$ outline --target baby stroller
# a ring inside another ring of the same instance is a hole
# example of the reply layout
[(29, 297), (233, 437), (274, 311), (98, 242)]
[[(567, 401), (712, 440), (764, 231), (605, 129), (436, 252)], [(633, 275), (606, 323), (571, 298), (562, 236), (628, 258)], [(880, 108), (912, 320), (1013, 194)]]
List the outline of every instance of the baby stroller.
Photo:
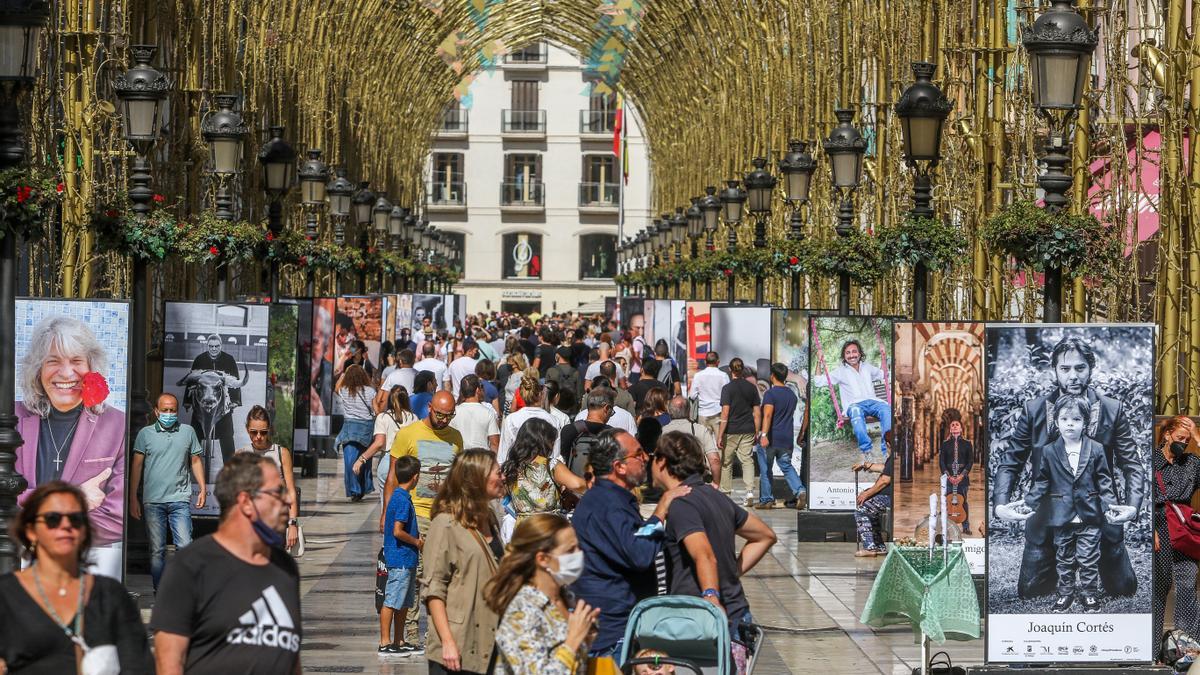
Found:
[[(679, 595), (651, 597), (638, 603), (630, 614), (620, 657), (623, 674), (630, 675), (636, 665), (646, 663), (673, 664), (682, 674), (691, 672), (700, 675), (733, 675), (736, 671), (732, 657), (732, 644), (727, 617), (713, 605), (702, 598)], [(745, 673), (752, 673), (763, 634), (762, 628), (750, 624), (743, 631), (748, 650)], [(671, 656), (665, 657), (633, 658), (642, 649), (657, 649)]]

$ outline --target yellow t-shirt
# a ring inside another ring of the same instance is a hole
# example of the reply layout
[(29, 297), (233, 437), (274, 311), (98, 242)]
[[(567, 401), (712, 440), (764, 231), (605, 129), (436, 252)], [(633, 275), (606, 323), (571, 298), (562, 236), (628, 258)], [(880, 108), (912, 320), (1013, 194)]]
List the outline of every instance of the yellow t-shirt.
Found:
[(455, 455), (462, 450), (463, 441), (460, 432), (449, 426), (441, 430), (432, 429), (423, 419), (402, 428), (396, 434), (390, 451), (391, 457), (416, 456), (421, 463), (421, 473), (411, 493), (414, 510), (418, 516), (429, 519), (434, 498), (446, 476)]

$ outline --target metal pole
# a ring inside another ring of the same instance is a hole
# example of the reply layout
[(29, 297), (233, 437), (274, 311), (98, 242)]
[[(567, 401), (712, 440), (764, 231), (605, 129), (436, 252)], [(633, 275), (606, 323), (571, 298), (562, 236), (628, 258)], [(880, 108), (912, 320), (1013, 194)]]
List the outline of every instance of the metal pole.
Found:
[[(1070, 145), (1062, 135), (1056, 134), (1051, 139), (1050, 150), (1043, 160), (1047, 167), (1046, 171), (1038, 177), (1038, 184), (1044, 191), (1044, 209), (1051, 214), (1057, 213), (1067, 207), (1068, 202), (1066, 195), (1072, 184), (1072, 177), (1065, 172), (1070, 163)], [(1062, 270), (1060, 266), (1047, 267), (1045, 271), (1043, 320), (1047, 323), (1056, 323), (1061, 321), (1062, 290)]]
[[(853, 204), (849, 190), (843, 194), (839, 210), (839, 220), (836, 230), (838, 236), (848, 238), (853, 228)], [(851, 284), (849, 274), (842, 271), (839, 275), (838, 306), (838, 314), (844, 316), (849, 315), (850, 309)]]
[[(913, 208), (911, 213), (914, 218), (933, 218), (935, 214), (932, 208), (932, 186), (929, 174), (930, 167), (917, 168), (913, 188)], [(918, 262), (913, 269), (913, 282), (912, 299), (913, 317), (915, 321), (925, 321), (927, 317), (927, 296), (928, 270), (924, 262)]]
[[(271, 199), (268, 205), (268, 227), (273, 237), (279, 237), (282, 231), (282, 205), (279, 200)], [(272, 302), (278, 301), (280, 297), (280, 283), (279, 264), (277, 259), (272, 258), (269, 267), (269, 288), (270, 298)]]
[[(0, 522), (7, 524), (18, 513), (17, 498), (28, 486), (26, 479), (15, 470), (16, 450), (24, 444), (17, 428), (17, 420), (14, 410), (15, 387), (15, 318), (16, 274), (17, 263), (16, 250), (16, 236), (9, 231), (0, 240), (0, 372), (5, 374), (0, 380)], [(0, 527), (0, 575), (18, 570), (18, 552), (16, 542), (11, 539), (7, 527)]]

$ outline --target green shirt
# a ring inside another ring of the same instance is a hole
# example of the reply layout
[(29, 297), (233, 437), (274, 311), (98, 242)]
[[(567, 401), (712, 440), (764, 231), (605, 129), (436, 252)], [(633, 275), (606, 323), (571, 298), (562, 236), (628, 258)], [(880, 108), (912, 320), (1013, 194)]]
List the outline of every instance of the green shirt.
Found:
[(408, 455), (417, 457), (421, 465), (421, 473), (416, 484), (411, 492), (415, 512), (418, 516), (429, 519), (433, 502), (456, 454), (461, 451), (463, 444), (462, 437), (459, 431), (449, 426), (441, 430), (433, 430), (423, 419), (401, 428), (395, 436), (390, 452), (393, 459)]
[(190, 455), (200, 455), (202, 450), (194, 429), (187, 424), (178, 423), (171, 430), (165, 430), (157, 423), (142, 429), (138, 434), (133, 447), (134, 452), (144, 455), (142, 490), (144, 503), (190, 502), (192, 494), (189, 475)]

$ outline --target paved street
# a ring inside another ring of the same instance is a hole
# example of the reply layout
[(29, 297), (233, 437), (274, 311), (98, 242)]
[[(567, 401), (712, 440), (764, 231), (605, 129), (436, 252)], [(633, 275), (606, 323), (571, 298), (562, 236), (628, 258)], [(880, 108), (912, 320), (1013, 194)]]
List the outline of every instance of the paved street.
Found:
[[(876, 630), (857, 622), (880, 560), (853, 558), (853, 543), (796, 544), (794, 512), (780, 509), (764, 513), (781, 540), (745, 581), (754, 616), (767, 629), (767, 639), (755, 673), (762, 675), (818, 673), (822, 675), (876, 673), (907, 675), (919, 662), (918, 649), (907, 626)], [(382, 675), (414, 675), (427, 673), (424, 658), (381, 658), (376, 654), (377, 618), (373, 608), (374, 560), (381, 541), (377, 531), (378, 499), (351, 504), (342, 494), (341, 461), (321, 460), (319, 477), (299, 480), (303, 495), (303, 518), (309, 549), (301, 563), (304, 622), (303, 660), (305, 673), (378, 673)], [(956, 665), (982, 662), (983, 641), (947, 644), (946, 648)], [(148, 586), (148, 580), (136, 576), (130, 579), (132, 587)]]

